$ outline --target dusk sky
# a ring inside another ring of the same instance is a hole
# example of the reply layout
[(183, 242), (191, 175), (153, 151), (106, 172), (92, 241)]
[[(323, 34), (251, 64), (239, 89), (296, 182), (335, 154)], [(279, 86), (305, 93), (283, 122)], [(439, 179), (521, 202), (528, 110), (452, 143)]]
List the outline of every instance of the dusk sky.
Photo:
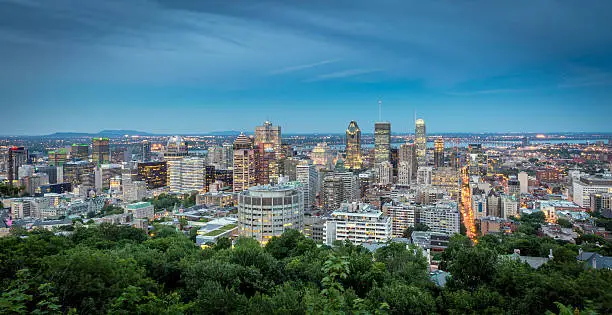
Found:
[(251, 131), (266, 119), (282, 126), (285, 133), (343, 132), (351, 119), (357, 121), (364, 132), (371, 132), (378, 117), (378, 98), (383, 102), (382, 119), (391, 121), (393, 133), (413, 131), (414, 111), (426, 121), (428, 132), (538, 132), (571, 131), (610, 132), (612, 115), (612, 0), (441, 1), (303, 0), (132, 0), (128, 1), (90, 0), (0, 0), (0, 135), (32, 135), (71, 131), (96, 132), (105, 129), (129, 129), (161, 133), (201, 133), (225, 130)]

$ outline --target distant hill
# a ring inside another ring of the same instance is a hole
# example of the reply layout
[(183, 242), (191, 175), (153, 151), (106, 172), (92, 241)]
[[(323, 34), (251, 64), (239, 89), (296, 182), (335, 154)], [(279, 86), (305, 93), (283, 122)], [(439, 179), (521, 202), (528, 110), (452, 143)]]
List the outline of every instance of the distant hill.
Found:
[(87, 137), (103, 137), (114, 138), (121, 137), (125, 135), (133, 136), (134, 135), (150, 136), (154, 134), (145, 132), (132, 130), (104, 130), (97, 133), (90, 133), (68, 132), (59, 132), (48, 135), (47, 137), (58, 138), (64, 138)]

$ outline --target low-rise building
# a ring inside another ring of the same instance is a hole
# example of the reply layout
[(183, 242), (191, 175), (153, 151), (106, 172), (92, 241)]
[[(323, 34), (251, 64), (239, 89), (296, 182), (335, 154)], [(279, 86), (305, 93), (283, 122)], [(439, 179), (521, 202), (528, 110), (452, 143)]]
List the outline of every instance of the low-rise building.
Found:
[(383, 212), (368, 204), (358, 203), (343, 203), (340, 208), (333, 212), (324, 224), (325, 242), (328, 245), (332, 245), (334, 241), (341, 241), (348, 240), (355, 244), (359, 244), (371, 242), (384, 242), (391, 238), (392, 232), (391, 218), (384, 215)]

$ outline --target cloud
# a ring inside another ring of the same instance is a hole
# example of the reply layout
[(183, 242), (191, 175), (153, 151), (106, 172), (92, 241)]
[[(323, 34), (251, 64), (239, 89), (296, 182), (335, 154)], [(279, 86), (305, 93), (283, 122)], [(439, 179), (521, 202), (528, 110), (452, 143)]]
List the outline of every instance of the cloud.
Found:
[(305, 80), (302, 82), (314, 82), (334, 79), (338, 79), (351, 77), (363, 75), (381, 71), (380, 69), (351, 69), (329, 73), (319, 75), (310, 79)]
[(330, 60), (325, 60), (318, 62), (313, 63), (294, 66), (283, 68), (269, 72), (273, 75), (282, 74), (299, 71), (316, 67), (336, 62), (340, 60), (341, 59), (328, 59)]

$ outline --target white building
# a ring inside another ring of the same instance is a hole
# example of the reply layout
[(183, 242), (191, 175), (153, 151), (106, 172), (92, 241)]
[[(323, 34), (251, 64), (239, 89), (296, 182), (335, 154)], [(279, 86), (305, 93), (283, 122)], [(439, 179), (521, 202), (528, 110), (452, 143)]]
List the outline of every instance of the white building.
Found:
[(429, 231), (445, 233), (451, 235), (460, 232), (460, 214), (458, 208), (457, 203), (453, 201), (440, 201), (433, 205), (423, 205), (419, 217), (419, 222), (426, 225), (431, 229)]
[(368, 204), (358, 203), (343, 203), (339, 209), (333, 212), (325, 223), (324, 228), (325, 244), (332, 245), (334, 241), (341, 241), (348, 240), (355, 244), (360, 244), (370, 242), (386, 242), (391, 238), (392, 230), (391, 218), (384, 215), (383, 212), (375, 208)]
[(169, 179), (170, 179), (169, 184), (170, 191), (174, 193), (188, 193), (192, 191), (200, 191), (205, 189), (205, 183), (206, 161), (204, 158), (196, 157), (184, 157), (186, 158), (168, 161), (168, 165)]
[(417, 171), (417, 184), (420, 185), (431, 185), (432, 183), (432, 176), (433, 168), (431, 167), (419, 167)]
[(123, 200), (128, 202), (139, 201), (146, 197), (147, 197), (147, 193), (146, 182), (142, 181), (133, 181), (123, 186)]
[(527, 173), (522, 171), (518, 173), (518, 177), (520, 189), (520, 193), (522, 194), (526, 194), (530, 191), (528, 191), (529, 181), (529, 177)]
[(378, 164), (378, 181), (380, 185), (389, 185), (393, 183), (393, 168), (392, 164), (388, 161), (384, 161)]
[(398, 177), (397, 184), (400, 186), (410, 186), (412, 177), (412, 163), (407, 161), (400, 161), (398, 167)]
[(289, 229), (303, 230), (304, 205), (303, 200), (303, 193), (293, 185), (282, 185), (272, 186), (266, 185), (264, 186), (255, 186), (241, 192), (238, 196), (238, 216), (239, 230), (241, 235), (255, 238), (260, 242), (266, 244), (273, 236), (279, 236), (284, 232)]
[(486, 195), (482, 194), (483, 195), (472, 195), (472, 207), (474, 215), (474, 219), (478, 219), (487, 216), (487, 200)]
[(296, 170), (296, 180), (302, 183), (304, 195), (304, 208), (309, 211), (314, 205), (316, 197), (316, 193), (318, 182), (318, 172), (315, 165), (307, 163), (307, 161), (304, 161), (297, 165)]
[(578, 205), (585, 208), (590, 208), (590, 195), (596, 193), (612, 193), (612, 177), (609, 173), (605, 175), (595, 176), (582, 176), (578, 179), (573, 179), (573, 196), (572, 200)]
[(508, 218), (512, 216), (516, 217), (519, 215), (520, 203), (515, 196), (511, 195), (502, 195), (501, 200), (501, 209), (503, 218)]

